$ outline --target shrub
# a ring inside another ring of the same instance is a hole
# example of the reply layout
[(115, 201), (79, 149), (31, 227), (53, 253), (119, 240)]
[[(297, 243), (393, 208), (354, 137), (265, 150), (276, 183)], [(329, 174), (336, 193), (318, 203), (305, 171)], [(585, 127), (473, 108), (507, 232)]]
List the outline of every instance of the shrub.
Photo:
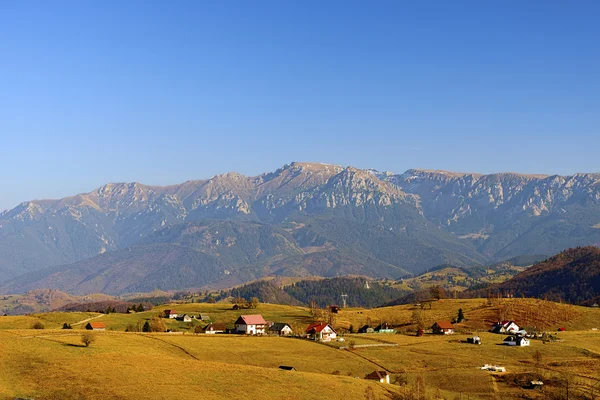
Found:
[(40, 321), (37, 321), (32, 325), (32, 329), (45, 329), (45, 328), (44, 324)]

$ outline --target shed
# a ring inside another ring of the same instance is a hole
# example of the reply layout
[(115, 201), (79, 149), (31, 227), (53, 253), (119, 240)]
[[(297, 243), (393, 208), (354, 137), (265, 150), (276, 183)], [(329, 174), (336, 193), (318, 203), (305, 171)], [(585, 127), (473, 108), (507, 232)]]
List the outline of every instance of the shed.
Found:
[(397, 332), (386, 322), (383, 322), (374, 329), (375, 332), (378, 333), (393, 333)]
[(225, 333), (227, 330), (227, 324), (225, 323), (211, 323), (206, 326), (203, 330), (205, 334), (210, 334)]
[(291, 371), (296, 371), (296, 369), (292, 366), (281, 365), (277, 368), (284, 370)]
[(90, 330), (102, 330), (102, 331), (106, 330), (106, 327), (104, 323), (100, 322), (89, 322), (85, 327), (85, 329)]
[(474, 344), (476, 344), (480, 345), (481, 343), (481, 338), (478, 336), (472, 336), (474, 337), (467, 338), (467, 343)]
[(435, 334), (450, 334), (454, 333), (454, 328), (453, 324), (449, 321), (445, 320), (441, 321), (439, 321), (435, 322), (432, 326), (432, 332)]
[(368, 325), (365, 325), (358, 329), (358, 333), (374, 333), (374, 328)]

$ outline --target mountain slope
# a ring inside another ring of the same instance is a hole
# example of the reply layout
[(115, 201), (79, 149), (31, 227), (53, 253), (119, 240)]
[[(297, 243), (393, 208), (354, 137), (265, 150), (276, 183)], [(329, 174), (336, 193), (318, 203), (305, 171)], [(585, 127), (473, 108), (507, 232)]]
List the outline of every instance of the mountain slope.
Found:
[[(569, 247), (600, 244), (600, 174), (578, 174), (566, 177), (508, 173), (485, 175), (422, 170), (412, 170), (399, 174), (316, 163), (292, 163), (272, 172), (253, 177), (230, 173), (170, 186), (158, 187), (132, 183), (108, 184), (91, 192), (56, 200), (29, 201), (0, 214), (0, 283), (49, 266), (65, 265), (93, 258), (99, 269), (106, 258), (97, 256), (138, 246), (149, 250), (161, 243), (179, 243), (175, 237), (161, 238), (155, 234), (187, 223), (214, 220), (263, 224), (278, 232), (280, 241), (268, 239), (259, 255), (251, 255), (244, 246), (252, 246), (253, 229), (222, 225), (225, 232), (232, 232), (238, 241), (223, 253), (206, 240), (195, 246), (181, 246), (218, 259), (214, 262), (248, 270), (247, 276), (263, 276), (266, 272), (310, 274), (314, 271), (352, 271), (371, 265), (365, 271), (381, 277), (399, 277), (407, 271), (416, 274), (440, 264), (463, 266), (484, 264), (526, 254), (552, 254)], [(278, 268), (275, 261), (287, 261)], [(318, 258), (326, 265), (317, 265)]]
[(567, 250), (529, 268), (504, 283), (491, 286), (485, 290), (493, 293), (497, 292), (517, 296), (545, 298), (551, 300), (581, 303), (592, 299), (600, 295), (600, 248), (590, 246), (586, 247), (576, 248)]

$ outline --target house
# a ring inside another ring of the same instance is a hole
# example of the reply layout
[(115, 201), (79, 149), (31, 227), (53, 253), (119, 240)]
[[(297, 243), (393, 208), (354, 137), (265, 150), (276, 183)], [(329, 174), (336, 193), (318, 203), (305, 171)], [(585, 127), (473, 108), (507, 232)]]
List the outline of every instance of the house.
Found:
[(566, 331), (566, 328), (562, 327), (559, 327), (558, 330), (560, 332)]
[(179, 318), (181, 321), (186, 322), (191, 322), (192, 320), (192, 318), (186, 314), (185, 314)]
[(397, 331), (391, 327), (388, 323), (384, 322), (375, 328), (374, 327), (374, 332), (379, 333), (394, 333)]
[(211, 323), (204, 327), (203, 330), (205, 334), (210, 334), (225, 333), (227, 330), (227, 324), (223, 323)]
[(85, 327), (85, 329), (90, 330), (99, 330), (103, 331), (106, 330), (106, 327), (104, 323), (100, 322), (89, 322)]
[(288, 336), (293, 334), (293, 332), (290, 326), (286, 323), (273, 323), (268, 329), (268, 333), (276, 334), (280, 336)]
[(314, 340), (325, 341), (329, 341), (336, 338), (337, 335), (335, 331), (329, 324), (325, 323), (313, 323), (306, 328), (306, 333), (310, 338)]
[(595, 303), (590, 306), (590, 307), (597, 308), (599, 307), (598, 303)]
[(530, 340), (524, 337), (512, 336), (508, 336), (503, 341), (505, 345), (512, 346), (529, 346), (530, 344)]
[(207, 314), (201, 314), (196, 318), (202, 321), (206, 321), (210, 320), (210, 316)]
[(365, 325), (358, 329), (358, 333), (374, 333), (374, 328), (368, 325)]
[(453, 324), (449, 321), (445, 320), (446, 321), (439, 321), (435, 322), (432, 326), (432, 330), (434, 334), (453, 334), (454, 332), (454, 328)]
[(329, 308), (331, 312), (336, 314), (339, 313), (340, 307), (336, 305), (333, 305), (329, 307)]
[(265, 334), (265, 328), (266, 322), (261, 315), (241, 315), (235, 322), (235, 332), (238, 333), (249, 334), (254, 335), (261, 334)]
[(506, 320), (504, 321), (498, 322), (494, 324), (491, 328), (492, 333), (514, 333), (520, 330), (519, 326), (513, 321), (510, 321)]
[(365, 376), (365, 379), (373, 380), (377, 380), (381, 383), (385, 383), (389, 384), (390, 382), (390, 375), (385, 371), (373, 371), (373, 372)]
[(164, 316), (165, 318), (176, 319), (178, 316), (177, 312), (174, 310), (164, 310)]
[(467, 338), (467, 343), (473, 344), (477, 344), (480, 345), (481, 343), (481, 338), (478, 336), (474, 336), (470, 338)]

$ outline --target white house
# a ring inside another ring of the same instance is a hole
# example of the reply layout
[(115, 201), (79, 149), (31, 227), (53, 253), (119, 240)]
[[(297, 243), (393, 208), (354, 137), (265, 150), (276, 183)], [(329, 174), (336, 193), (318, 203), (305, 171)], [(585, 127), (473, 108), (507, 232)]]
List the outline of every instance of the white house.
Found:
[(508, 337), (503, 340), (505, 341), (503, 341), (505, 345), (514, 346), (529, 346), (530, 344), (530, 340), (524, 337), (512, 336), (508, 336)]
[(241, 315), (235, 322), (235, 333), (242, 333), (246, 334), (253, 335), (265, 334), (266, 321), (264, 319), (261, 315)]
[(286, 323), (273, 323), (268, 329), (268, 333), (276, 334), (280, 336), (288, 336), (293, 334), (293, 332), (290, 326)]
[(174, 310), (164, 310), (164, 314), (165, 318), (176, 319), (178, 316), (177, 312)]
[(377, 380), (381, 383), (385, 383), (389, 384), (390, 382), (390, 375), (385, 371), (375, 371), (365, 376), (365, 379), (373, 380)]
[(325, 323), (315, 323), (308, 326), (306, 330), (306, 334), (311, 338), (315, 340), (325, 341), (329, 341), (336, 338), (337, 335), (335, 331), (329, 324)]
[(223, 323), (209, 323), (203, 330), (205, 334), (213, 334), (222, 333), (226, 332), (227, 328), (227, 324)]
[(180, 317), (183, 322), (191, 322), (192, 320), (192, 318), (186, 314), (184, 314), (184, 315)]
[(497, 333), (515, 333), (520, 330), (519, 326), (513, 321), (510, 321), (506, 320), (504, 321), (498, 322), (493, 325), (491, 329), (492, 332)]

